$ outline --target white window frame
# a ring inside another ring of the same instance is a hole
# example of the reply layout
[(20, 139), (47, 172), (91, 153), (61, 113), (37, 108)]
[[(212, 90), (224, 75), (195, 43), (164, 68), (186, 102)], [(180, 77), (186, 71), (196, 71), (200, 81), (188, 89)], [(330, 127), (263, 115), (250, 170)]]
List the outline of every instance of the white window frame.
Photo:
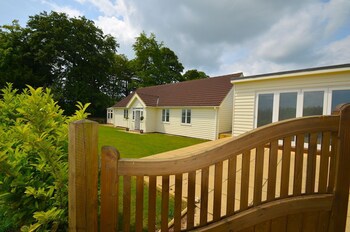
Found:
[(107, 112), (107, 119), (113, 119), (113, 109), (108, 109)]
[[(279, 111), (280, 95), (281, 93), (285, 93), (296, 92), (297, 94), (297, 103), (296, 118), (298, 117), (302, 117), (303, 111), (303, 100), (304, 92), (323, 91), (324, 93), (323, 111), (323, 115), (327, 114), (330, 109), (331, 105), (330, 107), (329, 99), (328, 94), (331, 94), (330, 88), (307, 88), (303, 89), (287, 89), (279, 91), (268, 90), (264, 91), (257, 91), (255, 94), (254, 120), (254, 128), (257, 128), (257, 120), (259, 95), (262, 94), (273, 94), (273, 108), (272, 123), (277, 122), (279, 117)], [(338, 89), (348, 89), (345, 87), (341, 88)]]
[(129, 110), (128, 109), (124, 109), (123, 113), (123, 117), (126, 121), (129, 117)]
[(328, 92), (327, 95), (328, 100), (327, 105), (327, 114), (332, 114), (331, 110), (332, 104), (332, 92), (335, 90), (350, 90), (350, 86), (344, 86), (340, 87), (330, 87)]
[(169, 123), (170, 121), (170, 109), (162, 109), (162, 122), (165, 123)]
[[(191, 109), (187, 108), (186, 109), (182, 109), (181, 112), (181, 124), (184, 125), (191, 125), (192, 123), (192, 113)], [(183, 110), (184, 112), (185, 110), (185, 122), (182, 121)], [(190, 112), (190, 117), (188, 117), (188, 112)], [(189, 121), (191, 122), (188, 122)]]

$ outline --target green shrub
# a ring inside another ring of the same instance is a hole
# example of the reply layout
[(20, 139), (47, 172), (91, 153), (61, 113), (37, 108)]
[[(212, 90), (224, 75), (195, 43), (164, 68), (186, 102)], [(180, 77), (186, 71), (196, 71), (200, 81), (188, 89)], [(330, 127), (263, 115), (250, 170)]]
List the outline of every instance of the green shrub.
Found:
[(85, 118), (89, 115), (85, 111), (88, 105), (77, 104), (78, 109), (74, 115), (70, 117), (63, 116), (63, 112), (53, 99), (50, 90), (41, 88), (34, 89), (29, 87), (21, 93), (13, 89), (10, 83), (2, 92), (2, 97), (0, 101), (0, 224), (0, 231), (66, 231), (68, 226), (68, 122)]

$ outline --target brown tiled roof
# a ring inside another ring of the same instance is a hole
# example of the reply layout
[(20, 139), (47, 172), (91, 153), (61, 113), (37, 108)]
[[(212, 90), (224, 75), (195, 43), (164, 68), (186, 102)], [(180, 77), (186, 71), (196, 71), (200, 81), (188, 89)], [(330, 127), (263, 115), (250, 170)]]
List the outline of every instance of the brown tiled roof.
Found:
[(158, 106), (162, 107), (181, 106), (219, 106), (228, 93), (232, 89), (231, 79), (240, 77), (243, 73), (237, 73), (228, 75), (210, 78), (188, 81), (156, 86), (147, 87), (138, 89), (134, 92), (114, 105), (113, 107), (126, 107), (129, 102), (136, 93), (147, 106)]

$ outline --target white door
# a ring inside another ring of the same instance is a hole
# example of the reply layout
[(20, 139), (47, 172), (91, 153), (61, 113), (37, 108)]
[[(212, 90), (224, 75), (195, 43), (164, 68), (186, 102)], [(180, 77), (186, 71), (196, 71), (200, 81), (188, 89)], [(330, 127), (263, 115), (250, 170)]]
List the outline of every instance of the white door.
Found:
[(140, 130), (140, 112), (141, 111), (137, 110), (135, 112), (135, 130)]

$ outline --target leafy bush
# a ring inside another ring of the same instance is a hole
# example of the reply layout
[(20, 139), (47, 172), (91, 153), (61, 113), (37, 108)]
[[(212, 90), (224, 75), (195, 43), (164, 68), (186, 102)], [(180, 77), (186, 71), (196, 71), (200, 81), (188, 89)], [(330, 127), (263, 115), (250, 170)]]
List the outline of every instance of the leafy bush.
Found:
[(85, 111), (88, 105), (77, 104), (78, 109), (74, 115), (70, 117), (63, 116), (63, 112), (53, 99), (49, 89), (35, 88), (29, 87), (20, 93), (9, 84), (2, 92), (2, 99), (0, 99), (0, 213), (0, 231), (67, 231), (68, 225), (68, 122), (85, 118), (89, 115)]

